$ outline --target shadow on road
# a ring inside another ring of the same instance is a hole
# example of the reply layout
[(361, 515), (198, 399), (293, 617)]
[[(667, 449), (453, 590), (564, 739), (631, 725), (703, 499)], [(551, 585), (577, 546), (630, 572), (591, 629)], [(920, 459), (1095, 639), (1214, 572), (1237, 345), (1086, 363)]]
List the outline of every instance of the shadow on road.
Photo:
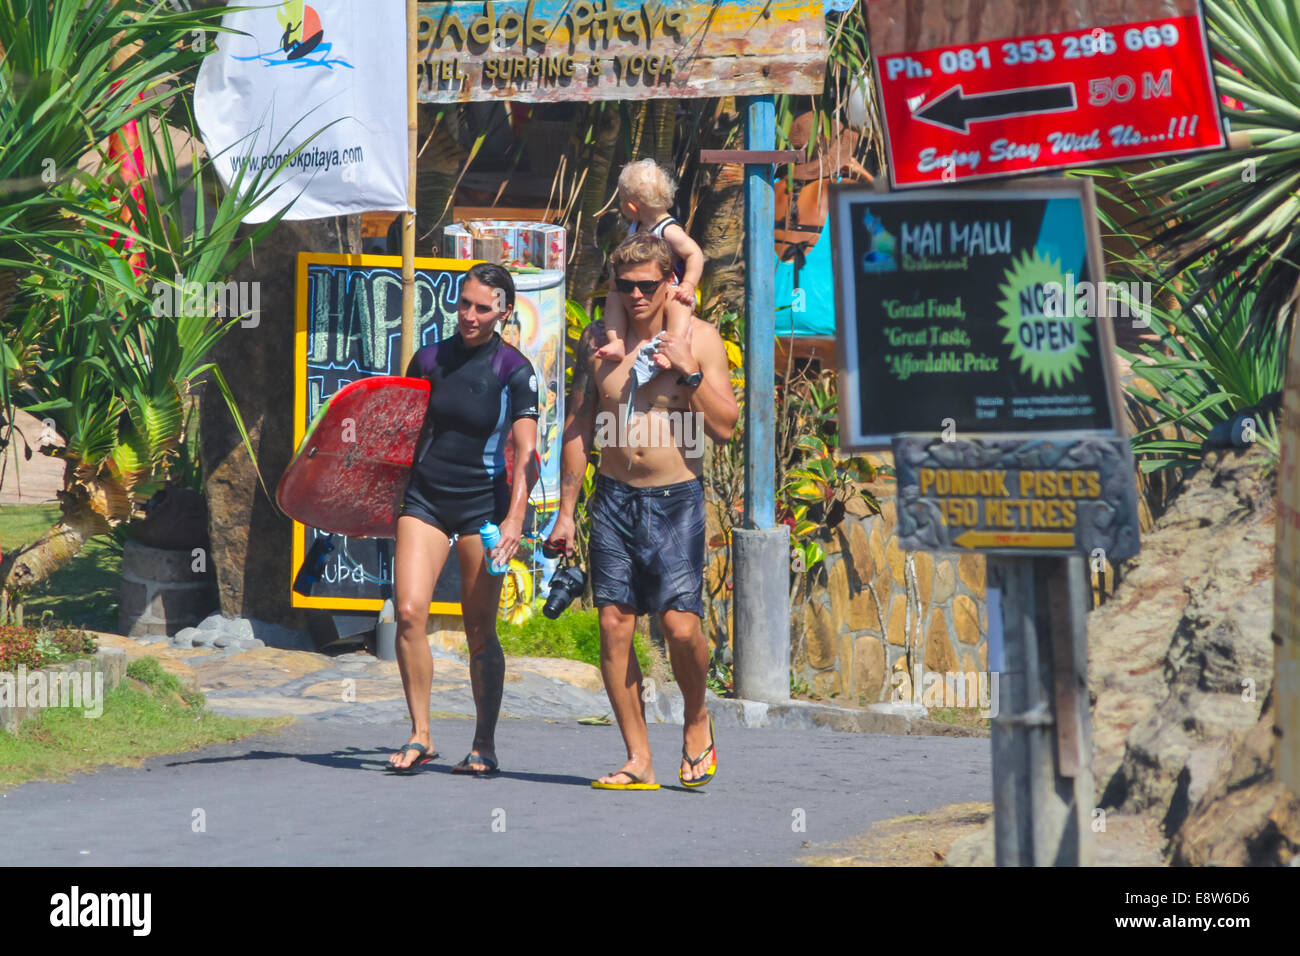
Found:
[[(401, 774), (389, 771), (387, 757), (393, 752), (391, 747), (368, 748), (351, 747), (327, 753), (309, 754), (258, 750), (224, 756), (207, 756), (168, 762), (168, 767), (262, 760), (292, 759), (332, 769), (377, 772), (397, 778), (432, 773), (460, 777), (474, 777), (470, 774), (453, 774), (450, 763), (426, 763), (411, 773)], [(568, 775), (503, 770), (487, 778), (514, 779), (537, 783), (590, 787), (590, 778)]]

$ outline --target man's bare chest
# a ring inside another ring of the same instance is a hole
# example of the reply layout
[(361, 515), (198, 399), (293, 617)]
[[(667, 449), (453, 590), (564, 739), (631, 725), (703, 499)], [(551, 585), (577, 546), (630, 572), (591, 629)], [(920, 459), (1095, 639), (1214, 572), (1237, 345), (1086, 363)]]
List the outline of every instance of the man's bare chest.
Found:
[(630, 405), (632, 411), (647, 412), (655, 408), (667, 410), (683, 410), (689, 408), (689, 397), (685, 386), (677, 384), (678, 374), (675, 369), (660, 370), (646, 383), (638, 387), (633, 399), (632, 392), (632, 361), (626, 360), (620, 364), (606, 363), (607, 368), (596, 368), (595, 381), (601, 410), (611, 411), (618, 408), (627, 409)]

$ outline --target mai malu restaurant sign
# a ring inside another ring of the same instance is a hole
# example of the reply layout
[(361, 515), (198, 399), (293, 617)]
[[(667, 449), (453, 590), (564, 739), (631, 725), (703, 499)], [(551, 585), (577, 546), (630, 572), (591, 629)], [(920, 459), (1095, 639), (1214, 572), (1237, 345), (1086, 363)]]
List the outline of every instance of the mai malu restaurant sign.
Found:
[(1139, 307), (1127, 294), (1113, 307), (1110, 299), (1132, 291), (1104, 284), (1090, 182), (1079, 180), (1039, 180), (1018, 182), (1014, 188), (951, 188), (882, 194), (863, 187), (837, 188), (834, 193), (832, 216), (842, 365), (840, 446), (881, 449), (898, 433), (942, 433), (1000, 435), (1053, 432), (1072, 437), (1115, 434), (1121, 406), (1108, 356), (1113, 354), (1109, 311), (1127, 314)]
[(422, 101), (444, 103), (499, 99), (539, 102), (614, 99), (678, 98), (776, 93), (821, 94), (825, 56), (823, 0), (754, 0), (674, 3), (657, 0), (486, 0), (486, 2), (419, 3), (418, 46), (419, 96)]
[(906, 549), (1056, 555), (1103, 553), (1111, 561), (1137, 553), (1138, 531), (1133, 461), (1109, 356), (1113, 355), (1111, 319), (1144, 321), (1141, 290), (1109, 286), (1103, 279), (1090, 182), (1078, 180), (1039, 180), (1016, 183), (1014, 188), (957, 188), (881, 194), (862, 187), (836, 188), (831, 205), (839, 304), (841, 449), (893, 448), (898, 484), (900, 545)]

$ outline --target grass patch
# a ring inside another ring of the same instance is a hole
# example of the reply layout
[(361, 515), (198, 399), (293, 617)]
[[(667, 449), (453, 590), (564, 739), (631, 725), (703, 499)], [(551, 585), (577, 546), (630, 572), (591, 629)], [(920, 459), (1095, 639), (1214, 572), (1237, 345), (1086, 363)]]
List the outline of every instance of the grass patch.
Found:
[(987, 730), (991, 728), (991, 723), (989, 719), (982, 716), (980, 712), (981, 708), (944, 708), (940, 709), (931, 709), (929, 715), (930, 719), (938, 722), (961, 726), (978, 728)]
[(233, 718), (205, 713), (203, 695), (187, 691), (177, 678), (163, 669), (155, 657), (144, 657), (129, 664), (127, 680), (105, 696), (102, 716), (94, 719), (83, 717), (80, 711), (51, 709), (24, 723), (16, 735), (0, 731), (0, 789), (36, 780), (65, 779), (70, 773), (90, 771), (104, 765), (137, 767), (145, 757), (187, 751), (277, 729), (292, 722), (292, 718)]
[[(116, 630), (121, 572), (121, 551), (114, 540), (98, 537), (90, 540), (69, 563), (24, 597), (24, 624), (37, 625), (45, 611), (51, 611), (55, 621), (66, 626), (108, 631)], [(0, 547), (7, 554), (35, 541), (59, 521), (60, 511), (58, 505), (0, 505)]]
[[(546, 657), (578, 660), (600, 667), (600, 640), (597, 609), (579, 609), (573, 605), (555, 620), (548, 619), (539, 609), (524, 625), (515, 625), (505, 621), (497, 621), (497, 631), (501, 644), (506, 654), (514, 656)], [(651, 659), (644, 638), (638, 635), (634, 637), (634, 649), (643, 671), (649, 668)]]

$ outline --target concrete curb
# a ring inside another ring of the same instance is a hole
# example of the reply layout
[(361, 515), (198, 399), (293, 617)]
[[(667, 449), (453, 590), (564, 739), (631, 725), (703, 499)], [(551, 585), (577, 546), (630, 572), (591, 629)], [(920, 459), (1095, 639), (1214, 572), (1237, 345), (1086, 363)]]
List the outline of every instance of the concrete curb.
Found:
[(877, 705), (864, 710), (836, 707), (798, 700), (774, 704), (738, 699), (718, 699), (708, 703), (716, 724), (727, 726), (805, 730), (820, 729), (850, 733), (941, 736), (954, 737), (989, 737), (988, 730), (949, 724), (928, 719), (924, 708), (917, 708), (919, 714), (883, 709), (891, 705)]
[[(874, 705), (864, 710), (838, 707), (798, 700), (772, 704), (736, 698), (720, 698), (709, 690), (706, 694), (706, 705), (716, 725), (721, 727), (764, 728), (803, 730), (824, 730), (853, 733), (966, 737), (990, 737), (989, 730), (944, 723), (929, 719), (927, 709), (917, 705), (884, 703)], [(659, 689), (645, 705), (647, 721), (680, 725), (684, 724), (684, 703), (677, 685), (668, 685)]]
[[(42, 687), (48, 687), (51, 675), (78, 674), (103, 675), (103, 693), (107, 694), (121, 683), (126, 677), (127, 660), (125, 652), (115, 648), (102, 648), (91, 657), (50, 665), (44, 668), (21, 672), (24, 679), (29, 681), (33, 676), (41, 675)], [(26, 704), (22, 706), (7, 700), (0, 708), (0, 730), (12, 734), (16, 733), (23, 722), (39, 715), (42, 711), (57, 708), (59, 704), (45, 699), (44, 704)], [(6, 672), (0, 679), (8, 678), (12, 682), (11, 689), (17, 701), (17, 685), (19, 674)], [(22, 690), (22, 699), (26, 700), (27, 690), (25, 686)]]
[[(706, 704), (718, 727), (794, 729), (870, 734), (989, 737), (987, 730), (932, 721), (925, 707), (908, 703), (879, 703), (864, 709), (839, 707), (796, 699), (773, 704), (721, 697), (706, 691)], [(303, 689), (327, 680), (340, 680), (348, 677), (394, 682), (393, 686), (400, 691), (392, 664), (372, 673), (369, 667), (380, 662), (368, 656), (363, 661), (331, 660), (319, 668), (311, 668), (294, 677), (287, 676), (286, 663), (273, 666), (262, 660), (253, 669), (272, 678), (273, 684), (239, 683), (228, 686), (229, 674), (221, 674), (217, 685), (203, 689), (213, 711), (255, 717), (285, 714), (297, 717), (327, 716), (337, 710), (320, 707), (322, 699), (310, 697), (311, 710), (303, 710), (298, 702)], [(583, 680), (550, 665), (552, 659), (507, 658), (507, 673), (515, 675), (506, 685), (503, 713), (517, 713), (544, 719), (569, 719), (581, 714), (608, 713), (609, 704), (599, 680), (599, 672), (588, 665), (576, 665), (585, 672)], [(644, 702), (647, 722), (681, 726), (684, 723), (684, 702), (678, 684), (647, 685), (648, 699)], [(432, 699), (432, 709), (473, 714), (467, 671), (452, 679), (455, 685), (436, 690)], [(363, 702), (365, 720), (397, 720), (406, 705), (396, 695)], [(245, 649), (237, 644), (227, 651), (195, 661), (187, 657), (196, 672), (187, 679), (199, 688), (213, 675), (211, 668), (223, 669), (230, 651), (238, 653)], [(435, 646), (431, 650), (435, 660), (448, 660), (467, 667), (468, 661), (460, 654)], [(153, 643), (147, 639), (127, 638), (141, 647)], [(220, 710), (229, 697), (237, 711)], [(553, 665), (572, 665), (573, 662), (554, 659)], [(292, 649), (276, 649), (274, 652), (296, 655)], [(209, 625), (206, 634), (215, 633), (216, 621)], [(265, 708), (248, 709), (263, 701)], [(317, 652), (300, 652), (322, 657)]]

